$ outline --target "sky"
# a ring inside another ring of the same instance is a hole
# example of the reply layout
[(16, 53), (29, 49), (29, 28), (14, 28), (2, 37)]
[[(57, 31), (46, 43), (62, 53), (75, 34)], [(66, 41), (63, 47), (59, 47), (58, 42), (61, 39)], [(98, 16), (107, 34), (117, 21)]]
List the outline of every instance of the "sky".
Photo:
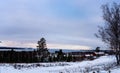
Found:
[(0, 5), (0, 40), (2, 41), (0, 44), (0, 46), (23, 47), (29, 47), (36, 48), (37, 42), (40, 38), (44, 37), (46, 40), (48, 49), (49, 48), (68, 49), (94, 49), (98, 46), (102, 48), (102, 49), (106, 49), (107, 48), (105, 43), (102, 42), (101, 39), (96, 38), (94, 34), (97, 33), (99, 24), (100, 26), (104, 25), (104, 21), (102, 18), (102, 12), (101, 5), (108, 3), (108, 4), (112, 4), (113, 2), (120, 3), (120, 1), (118, 0), (6, 0), (1, 0)]

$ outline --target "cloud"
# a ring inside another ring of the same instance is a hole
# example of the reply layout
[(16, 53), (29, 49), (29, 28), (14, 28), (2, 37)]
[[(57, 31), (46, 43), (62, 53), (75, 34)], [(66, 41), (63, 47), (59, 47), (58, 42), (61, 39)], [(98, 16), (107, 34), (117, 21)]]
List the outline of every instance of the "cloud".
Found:
[(61, 44), (48, 44), (48, 47), (52, 49), (52, 48), (57, 49), (55, 48), (60, 49), (69, 49), (82, 50), (88, 50), (92, 48), (88, 46), (73, 45), (69, 45)]
[[(1, 9), (0, 16), (0, 34), (1, 34), (0, 38), (4, 41), (13, 41), (11, 42), (6, 43), (11, 45), (12, 46), (17, 46), (18, 44), (22, 46), (22, 45), (25, 46), (32, 45), (32, 47), (35, 46), (36, 41), (38, 41), (41, 37), (45, 37), (49, 45), (50, 43), (60, 44), (56, 46), (60, 46), (63, 45), (63, 48), (67, 46), (64, 45), (70, 46), (72, 49), (71, 45), (75, 47), (76, 46), (84, 46), (88, 47), (93, 48), (97, 46), (103, 46), (103, 43), (93, 35), (96, 33), (98, 28), (96, 27), (99, 25), (103, 24), (101, 8), (100, 10), (101, 3), (102, 4), (110, 1), (100, 1), (92, 0), (94, 1), (84, 0), (40, 0), (36, 0), (32, 1), (26, 0), (13, 0), (6, 2), (7, 1), (2, 1), (0, 4), (0, 11)], [(24, 45), (20, 43), (17, 42), (24, 42)], [(33, 43), (28, 43), (31, 42)], [(14, 44), (9, 44), (12, 43)]]
[(36, 48), (37, 44), (32, 42), (22, 42), (12, 41), (8, 41), (4, 40), (4, 42), (3, 40), (1, 44), (0, 42), (0, 46), (15, 47), (19, 47), (28, 48)]
[[(15, 47), (19, 47), (28, 48), (36, 48), (37, 44), (32, 42), (26, 42), (28, 43), (23, 42), (9, 41), (2, 41), (4, 42), (0, 43), (0, 46)], [(50, 49), (70, 49), (83, 50), (87, 50), (91, 48), (87, 46), (74, 45), (71, 45), (67, 44), (69, 45), (63, 44), (47, 44), (47, 47)], [(13, 46), (13, 44), (14, 44), (14, 45)]]

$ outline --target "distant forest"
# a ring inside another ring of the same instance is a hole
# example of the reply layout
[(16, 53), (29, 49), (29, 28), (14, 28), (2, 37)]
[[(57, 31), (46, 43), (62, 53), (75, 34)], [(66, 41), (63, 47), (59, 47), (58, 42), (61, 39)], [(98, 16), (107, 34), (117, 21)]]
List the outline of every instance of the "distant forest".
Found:
[[(71, 52), (73, 51), (69, 52), (63, 52), (63, 50), (61, 49), (57, 51), (53, 52), (52, 53), (48, 51), (46, 44), (46, 42), (45, 38), (41, 38), (38, 42), (37, 50), (29, 51), (30, 50), (26, 51), (17, 51), (15, 50), (19, 48), (4, 47), (0, 47), (0, 49), (12, 49), (10, 50), (4, 50), (0, 51), (0, 63), (30, 63), (45, 62), (69, 62), (73, 61), (73, 62), (77, 61), (88, 60), (92, 60), (100, 56), (102, 56), (106, 54), (110, 54), (108, 55), (114, 54), (114, 52), (109, 50), (100, 50), (100, 47), (97, 47), (96, 50), (90, 50), (78, 51), (74, 52), (76, 51)], [(100, 53), (101, 52), (103, 53)]]

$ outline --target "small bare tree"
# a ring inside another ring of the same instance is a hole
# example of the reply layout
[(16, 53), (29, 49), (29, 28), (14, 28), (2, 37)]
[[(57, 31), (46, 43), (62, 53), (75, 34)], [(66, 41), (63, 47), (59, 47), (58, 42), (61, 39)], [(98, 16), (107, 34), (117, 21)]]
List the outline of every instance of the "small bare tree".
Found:
[(117, 62), (118, 66), (120, 63), (120, 4), (115, 3), (114, 2), (111, 6), (107, 4), (106, 4), (102, 6), (103, 12), (103, 18), (105, 22), (105, 26), (99, 26), (98, 34), (96, 34), (97, 37), (102, 39), (103, 42), (107, 43), (110, 47), (110, 48), (114, 50)]

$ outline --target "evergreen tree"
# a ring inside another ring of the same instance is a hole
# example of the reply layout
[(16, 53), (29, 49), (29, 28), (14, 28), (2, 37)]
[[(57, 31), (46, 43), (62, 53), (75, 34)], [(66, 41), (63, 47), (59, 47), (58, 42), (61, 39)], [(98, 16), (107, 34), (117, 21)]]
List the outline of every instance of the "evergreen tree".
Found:
[(73, 61), (72, 60), (72, 56), (70, 55), (69, 54), (67, 58), (67, 62)]

